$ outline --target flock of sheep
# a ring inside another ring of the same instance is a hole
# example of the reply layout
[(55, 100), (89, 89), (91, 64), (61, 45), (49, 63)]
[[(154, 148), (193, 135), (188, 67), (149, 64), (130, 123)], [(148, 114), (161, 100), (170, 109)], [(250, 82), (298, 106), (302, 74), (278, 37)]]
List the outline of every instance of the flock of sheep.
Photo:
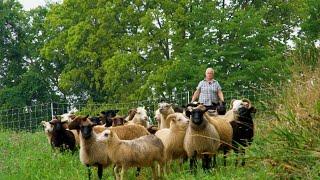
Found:
[[(197, 159), (202, 159), (202, 168), (208, 170), (216, 164), (216, 154), (221, 150), (224, 155), (224, 165), (226, 165), (226, 156), (228, 152), (233, 149), (235, 153), (239, 153), (244, 154), (245, 150), (244, 148), (252, 142), (254, 133), (254, 127), (252, 115), (256, 110), (248, 99), (241, 100), (233, 100), (229, 111), (224, 115), (218, 115), (200, 104), (192, 103), (183, 108), (173, 108), (171, 104), (165, 103), (160, 103), (159, 108), (155, 113), (155, 118), (158, 122), (157, 126), (149, 124), (148, 120), (147, 111), (142, 107), (131, 109), (126, 117), (117, 116), (118, 110), (111, 110), (103, 111), (98, 117), (80, 116), (76, 116), (74, 111), (55, 117), (49, 122), (42, 121), (48, 141), (53, 148), (58, 148), (62, 151), (68, 149), (75, 152), (79, 146), (80, 161), (88, 167), (88, 177), (91, 178), (91, 173), (90, 166), (97, 166), (99, 179), (102, 178), (103, 169), (112, 165), (116, 179), (123, 179), (125, 173), (129, 168), (136, 167), (137, 169), (136, 175), (139, 175), (141, 167), (151, 167), (154, 179), (161, 177), (170, 172), (172, 161), (179, 161), (181, 165), (186, 160), (190, 159), (190, 168), (193, 172), (197, 164)], [(244, 158), (241, 164), (244, 165)]]

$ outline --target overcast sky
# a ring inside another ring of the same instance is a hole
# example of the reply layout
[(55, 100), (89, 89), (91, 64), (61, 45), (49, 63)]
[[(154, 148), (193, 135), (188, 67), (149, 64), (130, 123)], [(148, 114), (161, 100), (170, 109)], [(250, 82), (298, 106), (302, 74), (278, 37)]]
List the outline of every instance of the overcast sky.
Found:
[(45, 2), (62, 2), (62, 0), (18, 0), (23, 6), (25, 10), (29, 10), (35, 8), (39, 6), (43, 6), (47, 3)]

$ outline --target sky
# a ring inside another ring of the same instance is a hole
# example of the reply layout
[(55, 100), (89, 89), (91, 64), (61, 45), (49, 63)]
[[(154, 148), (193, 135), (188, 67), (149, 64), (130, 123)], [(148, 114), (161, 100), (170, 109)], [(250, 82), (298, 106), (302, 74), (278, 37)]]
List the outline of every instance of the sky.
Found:
[(62, 0), (17, 0), (24, 6), (22, 7), (26, 10), (29, 10), (35, 8), (39, 6), (43, 6), (47, 3), (45, 2), (62, 2)]

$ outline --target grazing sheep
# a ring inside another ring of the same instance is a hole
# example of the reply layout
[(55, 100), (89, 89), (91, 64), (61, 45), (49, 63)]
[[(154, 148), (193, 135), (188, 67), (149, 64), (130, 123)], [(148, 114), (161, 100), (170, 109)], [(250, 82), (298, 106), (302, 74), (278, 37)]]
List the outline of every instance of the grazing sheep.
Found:
[(45, 133), (47, 137), (48, 142), (51, 146), (51, 142), (53, 127), (53, 125), (48, 122), (44, 121), (41, 121), (41, 124), (44, 128)]
[(57, 118), (55, 119), (54, 119), (49, 122), (53, 127), (51, 142), (51, 144), (53, 148), (56, 147), (60, 148), (60, 150), (61, 152), (67, 149), (71, 150), (73, 153), (76, 149), (76, 144), (75, 135), (70, 131), (65, 129), (63, 125), (64, 123), (65, 125), (66, 121), (62, 122), (61, 121), (61, 120)]
[(175, 114), (171, 114), (166, 118), (171, 121), (170, 122), (170, 128), (165, 128), (158, 131), (157, 131), (155, 135), (160, 138), (164, 145), (165, 149), (165, 160), (166, 162), (171, 161), (173, 160), (187, 157), (187, 154), (183, 147), (186, 130), (188, 126), (189, 122), (189, 119), (185, 117), (182, 113), (173, 113)]
[(174, 111), (171, 104), (170, 104), (163, 102), (164, 103), (159, 103), (159, 111), (161, 115), (160, 125), (160, 129), (167, 128), (171, 127), (170, 126), (170, 121), (167, 120), (167, 116), (174, 113)]
[(148, 126), (148, 119), (150, 118), (148, 118), (146, 109), (143, 107), (138, 107), (136, 110), (136, 112), (131, 121), (127, 122), (130, 124), (138, 124), (144, 126), (146, 129)]
[(214, 125), (214, 126), (218, 132), (219, 133), (221, 145), (220, 145), (219, 149), (223, 151), (224, 155), (224, 166), (226, 166), (226, 155), (228, 151), (232, 149), (232, 145), (233, 131), (231, 124), (225, 119), (218, 116), (211, 116), (207, 114), (209, 113), (204, 113), (204, 117), (210, 124)]
[(103, 111), (100, 113), (100, 117), (99, 115), (101, 122), (102, 120), (102, 124), (106, 124), (107, 128), (108, 127), (112, 126), (112, 119), (110, 119), (116, 116), (116, 112), (117, 113), (120, 111), (118, 110), (105, 110), (107, 111)]
[(211, 124), (204, 118), (204, 114), (207, 109), (202, 109), (201, 106), (196, 108), (188, 107), (188, 111), (190, 111), (191, 115), (191, 121), (187, 129), (184, 141), (184, 148), (187, 154), (190, 159), (190, 168), (192, 171), (196, 163), (196, 158), (198, 157), (202, 158), (202, 165), (203, 169), (208, 170), (211, 166), (211, 157), (216, 154), (220, 145), (220, 137), (218, 132), (215, 127)]
[[(155, 168), (156, 163), (162, 167), (164, 163), (164, 146), (160, 139), (153, 135), (149, 135), (143, 136), (139, 138), (131, 140), (120, 140), (116, 132), (111, 129), (110, 130), (106, 130), (98, 137), (99, 141), (106, 142), (107, 146), (107, 153), (110, 160), (117, 166), (113, 169), (116, 175), (116, 179), (119, 179), (119, 168), (121, 168), (121, 173), (120, 180), (122, 180), (125, 172), (128, 168), (133, 167), (151, 167), (153, 172), (153, 177), (157, 180), (156, 166)], [(158, 174), (160, 177), (160, 172)]]
[[(108, 160), (107, 155), (105, 150), (106, 146), (103, 142), (96, 142), (97, 134), (102, 132), (108, 128), (103, 125), (97, 125), (91, 122), (87, 115), (86, 117), (83, 116), (77, 116), (69, 125), (69, 129), (75, 129), (80, 130), (80, 161), (88, 167), (88, 175), (90, 180), (91, 175), (90, 166), (98, 166), (98, 177), (101, 179), (104, 167), (106, 167), (111, 163)], [(123, 126), (109, 127), (119, 135), (120, 139), (128, 140), (137, 138), (149, 134), (146, 129), (142, 126), (138, 125), (125, 125)]]
[[(250, 101), (246, 99), (242, 99), (243, 103), (240, 106), (238, 110), (238, 114), (237, 119), (230, 122), (231, 125), (233, 129), (233, 139), (232, 144), (234, 148), (235, 153), (244, 155), (245, 153), (245, 147), (249, 146), (252, 143), (254, 134), (254, 126), (252, 114), (256, 113), (256, 109), (252, 106)], [(241, 165), (245, 165), (245, 159), (243, 159)], [(236, 160), (236, 166), (238, 162)]]

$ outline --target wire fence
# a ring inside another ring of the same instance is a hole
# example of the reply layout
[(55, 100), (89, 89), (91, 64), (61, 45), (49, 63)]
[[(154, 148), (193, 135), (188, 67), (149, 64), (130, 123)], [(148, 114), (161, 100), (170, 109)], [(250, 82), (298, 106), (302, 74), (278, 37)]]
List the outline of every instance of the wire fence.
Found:
[[(168, 102), (180, 106), (188, 104), (190, 102), (193, 92), (191, 91), (184, 91), (186, 92), (168, 94), (161, 98), (153, 97), (148, 98), (148, 100), (140, 101), (135, 101), (124, 103), (101, 104), (99, 103), (75, 104), (65, 103), (54, 103), (54, 102), (35, 105), (12, 109), (6, 109), (0, 110), (0, 128), (9, 129), (17, 131), (21, 131), (21, 130), (33, 132), (39, 130), (40, 125), (41, 121), (47, 121), (51, 120), (53, 115), (60, 115), (69, 112), (72, 108), (76, 108), (78, 110), (78, 114), (86, 115), (87, 114), (93, 116), (98, 115), (102, 111), (108, 110), (115, 109), (119, 110), (119, 115), (127, 115), (129, 109), (144, 106), (146, 109), (150, 118), (152, 124), (155, 122), (154, 117), (154, 113), (157, 108), (158, 110), (158, 104), (162, 101)], [(247, 98), (251, 100), (258, 110), (266, 110), (266, 107), (262, 104), (263, 100), (270, 98), (271, 94), (265, 90), (245, 90), (241, 91), (224, 91), (225, 100), (228, 106), (231, 99), (236, 99)]]

